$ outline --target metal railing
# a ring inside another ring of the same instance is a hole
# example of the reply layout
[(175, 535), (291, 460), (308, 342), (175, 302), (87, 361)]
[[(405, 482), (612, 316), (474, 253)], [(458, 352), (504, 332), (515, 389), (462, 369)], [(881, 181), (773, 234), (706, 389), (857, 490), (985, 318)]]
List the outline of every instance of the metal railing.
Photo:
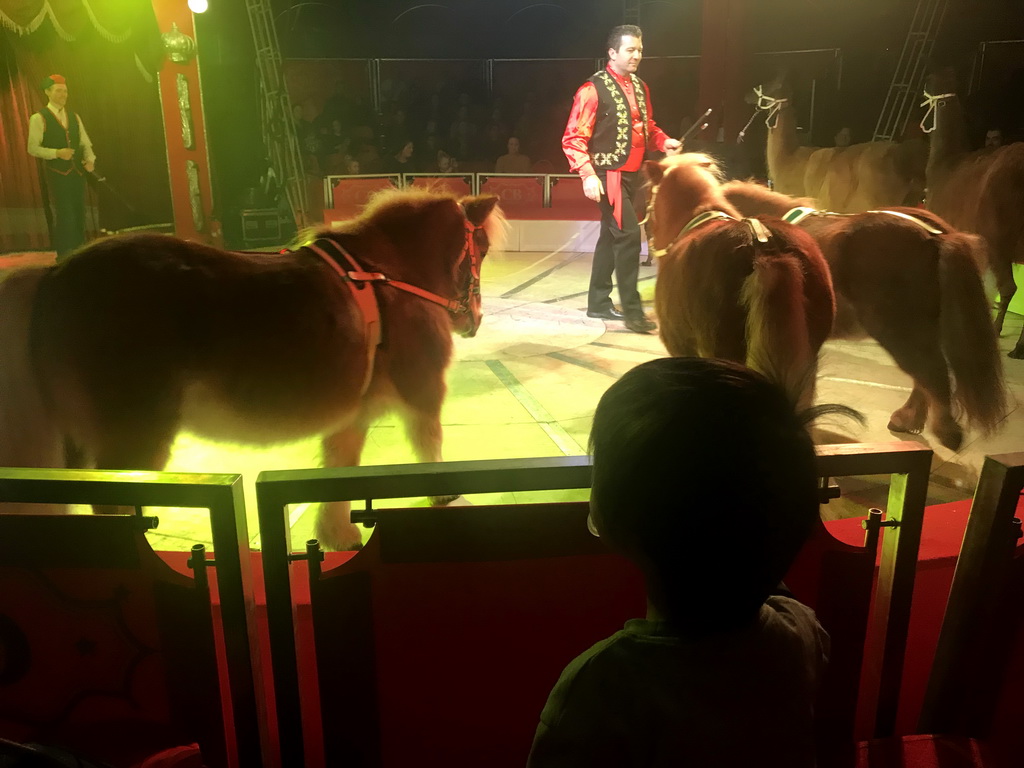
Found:
[[(287, 509), (288, 504), (364, 500), (371, 511), (373, 499), (455, 495), (493, 492), (583, 489), (591, 487), (591, 464), (588, 456), (510, 460), (497, 460), (332, 469), (261, 472), (256, 482), (279, 738), (282, 752), (301, 765), (304, 753), (289, 564), (317, 552), (316, 542), (309, 542), (304, 553), (296, 554), (291, 543)], [(864, 660), (870, 696), (877, 694), (877, 708), (874, 714), (875, 734), (885, 736), (894, 730), (932, 451), (914, 442), (825, 446), (817, 448), (823, 498), (836, 495), (829, 492), (828, 477), (889, 474), (891, 478), (883, 537), (883, 565), (878, 575), (872, 625), (874, 651)], [(353, 512), (353, 519), (372, 525), (375, 512)]]
[(543, 207), (551, 207), (551, 188), (561, 179), (579, 179), (579, 175), (566, 173), (509, 173), (475, 172), (473, 173), (421, 173), (387, 174), (333, 175), (324, 176), (324, 208), (334, 208), (334, 189), (337, 182), (344, 179), (374, 179), (389, 180), (397, 188), (405, 188), (411, 186), (414, 180), (420, 178), (459, 178), (470, 179), (471, 194), (480, 194), (484, 180), (492, 178), (540, 179), (543, 186)]
[(260, 766), (265, 748), (261, 743), (267, 730), (260, 727), (261, 710), (257, 705), (256, 691), (262, 690), (262, 674), (258, 660), (255, 624), (251, 615), (255, 604), (241, 476), (236, 474), (186, 474), (182, 473), (0, 468), (0, 503), (45, 504), (63, 505), (82, 504), (134, 507), (141, 517), (141, 507), (183, 507), (208, 509), (216, 561), (207, 563), (216, 567), (227, 667), (227, 673), (239, 766)]

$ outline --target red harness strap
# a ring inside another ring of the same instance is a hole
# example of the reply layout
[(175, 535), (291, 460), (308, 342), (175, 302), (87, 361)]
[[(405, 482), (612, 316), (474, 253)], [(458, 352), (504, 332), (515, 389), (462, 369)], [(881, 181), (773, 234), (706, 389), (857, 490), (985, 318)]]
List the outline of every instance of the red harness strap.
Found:
[[(366, 370), (359, 395), (364, 395), (369, 386), (373, 373), (376, 351), (382, 340), (381, 316), (378, 302), (373, 286), (373, 282), (384, 282), (388, 280), (383, 274), (363, 272), (361, 265), (339, 244), (329, 239), (321, 239), (306, 246), (334, 270), (349, 288), (364, 320), (364, 338), (366, 342)], [(322, 250), (321, 245), (329, 245), (351, 265), (352, 271), (343, 270), (337, 261)]]
[[(304, 246), (317, 255), (335, 271), (350, 290), (364, 319), (364, 335), (367, 346), (367, 368), (361, 392), (365, 393), (371, 380), (376, 351), (382, 340), (382, 323), (379, 305), (373, 287), (374, 283), (386, 285), (416, 296), (440, 306), (453, 314), (469, 311), (468, 303), (475, 286), (479, 287), (479, 267), (472, 235), (476, 228), (466, 221), (467, 243), (459, 262), (468, 256), (471, 260), (471, 285), (464, 300), (447, 299), (417, 286), (389, 278), (381, 273), (363, 271), (362, 265), (337, 242), (326, 237)], [(346, 270), (333, 258), (324, 251), (322, 247), (328, 247), (340, 256), (351, 266), (351, 270)]]

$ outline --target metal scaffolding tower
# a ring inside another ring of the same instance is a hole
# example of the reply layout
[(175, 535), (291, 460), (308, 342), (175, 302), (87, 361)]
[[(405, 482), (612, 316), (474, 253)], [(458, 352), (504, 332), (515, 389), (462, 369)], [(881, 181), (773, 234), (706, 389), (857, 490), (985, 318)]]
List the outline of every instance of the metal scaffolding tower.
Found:
[(921, 95), (923, 82), (929, 58), (940, 26), (946, 10), (947, 0), (919, 0), (889, 91), (874, 132), (873, 140), (897, 140), (901, 137), (907, 122)]
[(291, 104), (283, 79), (282, 59), (270, 0), (245, 0), (253, 37), (260, 88), (261, 121), (264, 141), (272, 169), (285, 193), (298, 229), (307, 226), (307, 195), (301, 152), (292, 116)]

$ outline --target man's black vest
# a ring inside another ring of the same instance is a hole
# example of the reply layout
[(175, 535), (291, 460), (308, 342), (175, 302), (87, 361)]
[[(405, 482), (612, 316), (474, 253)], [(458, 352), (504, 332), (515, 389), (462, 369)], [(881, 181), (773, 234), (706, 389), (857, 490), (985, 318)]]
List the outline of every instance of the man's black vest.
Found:
[[(588, 153), (595, 168), (602, 170), (614, 170), (622, 167), (628, 159), (632, 146), (632, 118), (628, 98), (620, 85), (606, 69), (594, 74), (589, 80), (595, 86), (599, 100), (594, 131), (588, 145)], [(643, 125), (645, 144), (648, 137), (648, 114), (645, 85), (637, 76), (629, 74)]]
[[(54, 149), (73, 148), (77, 156), (80, 151), (80, 133), (77, 115), (65, 107), (69, 128), (65, 129), (58, 119), (48, 107), (44, 107), (39, 113), (44, 119), (44, 131), (41, 146)], [(73, 172), (82, 173), (78, 164), (73, 160), (56, 159), (44, 161), (48, 170), (67, 176)]]

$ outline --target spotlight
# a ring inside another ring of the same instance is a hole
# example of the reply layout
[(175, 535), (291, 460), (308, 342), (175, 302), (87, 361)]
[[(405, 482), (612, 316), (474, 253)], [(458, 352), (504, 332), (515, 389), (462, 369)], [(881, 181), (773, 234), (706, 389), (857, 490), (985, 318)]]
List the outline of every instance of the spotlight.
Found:
[(205, 12), (209, 6), (208, 0), (188, 0), (187, 4), (189, 8), (193, 13), (200, 14)]

